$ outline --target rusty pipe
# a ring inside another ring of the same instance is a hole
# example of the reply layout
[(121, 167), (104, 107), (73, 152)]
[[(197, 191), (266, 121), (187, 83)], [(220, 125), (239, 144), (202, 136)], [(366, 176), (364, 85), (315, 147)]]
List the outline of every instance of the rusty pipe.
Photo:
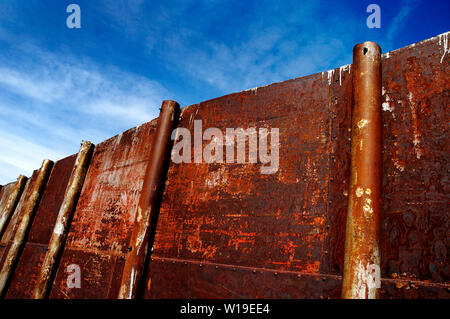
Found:
[(44, 160), (36, 178), (34, 182), (32, 191), (26, 194), (29, 195), (21, 212), (21, 218), (14, 236), (13, 241), (8, 251), (0, 272), (0, 297), (3, 298), (6, 292), (7, 286), (11, 278), (18, 261), (27, 236), (28, 231), (31, 225), (36, 211), (43, 193), (51, 170), (53, 166), (53, 162), (49, 160)]
[(27, 177), (20, 175), (17, 180), (11, 193), (6, 204), (3, 209), (0, 213), (0, 239), (1, 239), (8, 223), (19, 201), (27, 180)]
[(165, 100), (163, 102), (151, 148), (149, 160), (145, 175), (144, 182), (139, 202), (134, 226), (122, 276), (118, 299), (131, 299), (137, 297), (137, 291), (143, 280), (143, 276), (148, 250), (152, 245), (149, 241), (150, 229), (156, 222), (155, 218), (158, 214), (160, 197), (165, 183), (165, 169), (170, 161), (171, 141), (171, 134), (176, 125), (178, 119), (179, 105), (176, 101)]
[(355, 46), (353, 52), (353, 72), (352, 76), (353, 88), (352, 128), (351, 147), (351, 170), (347, 213), (342, 298), (349, 299), (376, 299), (380, 285), (380, 265), (379, 242), (381, 182), (381, 135), (382, 131), (381, 116), (381, 49), (375, 42), (365, 42)]
[(72, 217), (79, 195), (81, 192), (94, 148), (94, 144), (88, 141), (83, 141), (79, 151), (74, 165), (71, 174), (57, 218), (43, 263), (40, 270), (40, 274), (34, 287), (32, 299), (42, 299), (47, 298), (51, 288), (52, 281), (58, 266), (58, 261), (62, 252)]

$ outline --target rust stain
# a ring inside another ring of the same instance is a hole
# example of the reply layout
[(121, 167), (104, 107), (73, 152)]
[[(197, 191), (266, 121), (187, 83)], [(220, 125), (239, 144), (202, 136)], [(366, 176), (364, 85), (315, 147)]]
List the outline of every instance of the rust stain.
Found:
[(0, 271), (0, 296), (4, 296), (7, 290), (7, 286), (16, 266), (26, 239), (25, 237), (32, 222), (47, 181), (49, 175), (53, 166), (53, 162), (49, 160), (44, 160), (32, 188), (29, 190), (31, 191), (27, 196), (19, 224), (14, 236), (11, 246), (8, 251)]
[(63, 201), (59, 210), (57, 218), (43, 263), (41, 267), (40, 274), (34, 288), (33, 295), (33, 299), (42, 299), (48, 296), (51, 287), (52, 277), (53, 277), (61, 254), (70, 224), (72, 218), (72, 214), (83, 185), (89, 162), (93, 152), (94, 145), (88, 141), (84, 141), (81, 146), (73, 168), (72, 173), (65, 192)]
[[(170, 164), (153, 245), (144, 290), (144, 298), (340, 298), (342, 284), (346, 214), (349, 197), (357, 198), (363, 219), (369, 220), (377, 214), (376, 187), (360, 184), (350, 190), (351, 135), (365, 131), (375, 123), (370, 118), (362, 117), (352, 125), (352, 78), (357, 68), (349, 65), (326, 72), (229, 95), (183, 108), (178, 126), (194, 131), (194, 120), (203, 120), (203, 128), (216, 127), (225, 133), (226, 128), (280, 128), (280, 159), (278, 172), (272, 175), (260, 175), (260, 164), (196, 163)], [(447, 112), (450, 80), (448, 38), (446, 34), (382, 55), (382, 82), (379, 106), (383, 121), (382, 134), (382, 184), (380, 225), (381, 285), (378, 293), (381, 298), (449, 298), (449, 238), (447, 158), (449, 153)], [(134, 227), (157, 122), (153, 120), (101, 143), (96, 146), (74, 214), (51, 292), (49, 298), (117, 298)], [(71, 171), (71, 165), (62, 175), (62, 192), (48, 184), (48, 196), (54, 196), (47, 212), (40, 206), (6, 297), (30, 297), (37, 278)], [(4, 261), (21, 217), (20, 201), (3, 235), (0, 252)], [(66, 266), (76, 263), (82, 269), (81, 289), (68, 289)], [(361, 152), (371, 146), (363, 140), (356, 148)], [(4, 185), (0, 193), (5, 195), (8, 185)], [(46, 214), (50, 214), (48, 225), (44, 225)]]

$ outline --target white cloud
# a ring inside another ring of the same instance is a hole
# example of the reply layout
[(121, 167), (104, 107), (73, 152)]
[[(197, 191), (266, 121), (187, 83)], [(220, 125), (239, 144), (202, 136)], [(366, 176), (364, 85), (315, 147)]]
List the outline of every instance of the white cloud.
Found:
[(33, 170), (39, 168), (43, 159), (58, 159), (63, 158), (66, 154), (48, 147), (43, 146), (12, 134), (3, 130), (0, 130), (0, 167), (3, 167), (5, 163), (9, 166), (8, 170), (3, 170), (0, 179), (0, 183), (5, 184), (16, 179), (19, 174), (18, 173), (30, 176)]
[[(114, 67), (102, 67), (87, 59), (77, 59), (73, 56), (52, 53), (31, 45), (24, 45), (14, 52), (14, 60), (8, 60), (4, 55), (0, 57), (0, 109), (2, 116), (0, 120), (0, 185), (15, 180), (19, 174), (29, 175), (34, 169), (39, 168), (43, 159), (47, 158), (57, 160), (76, 152), (82, 139), (96, 143), (136, 125), (149, 121), (158, 116), (161, 101), (168, 96), (167, 90), (158, 83), (142, 76), (120, 70)], [(28, 52), (34, 52), (33, 57), (27, 58)]]
[(387, 40), (390, 46), (392, 46), (393, 42), (393, 41), (399, 30), (403, 27), (403, 23), (407, 16), (420, 4), (421, 0), (404, 0), (399, 12), (394, 18), (388, 30), (387, 35)]

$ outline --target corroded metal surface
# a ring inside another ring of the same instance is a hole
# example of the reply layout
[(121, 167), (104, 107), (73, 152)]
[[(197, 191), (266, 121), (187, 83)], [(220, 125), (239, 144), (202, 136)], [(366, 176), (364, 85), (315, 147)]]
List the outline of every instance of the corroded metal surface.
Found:
[(56, 162), (51, 173), (31, 227), (25, 247), (15, 271), (7, 292), (5, 298), (31, 298), (34, 286), (39, 275), (41, 267), (56, 220), (58, 213), (63, 201), (65, 190), (71, 175), (72, 169), (76, 159), (76, 154)]
[[(330, 107), (330, 74), (323, 73), (226, 96), (183, 109), (179, 126), (187, 128), (193, 133), (194, 120), (202, 120), (204, 129), (215, 127), (225, 132), (226, 128), (279, 128), (279, 171), (271, 175), (262, 175), (260, 169), (261, 163), (229, 164), (184, 163), (171, 165), (169, 172), (158, 224), (153, 251), (154, 258), (166, 258), (199, 262), (206, 262), (239, 267), (253, 267), (279, 271), (289, 271), (319, 274), (324, 252), (324, 246), (329, 230), (326, 226), (328, 203), (327, 197), (330, 173), (329, 166), (331, 146), (330, 123), (333, 119)], [(153, 284), (161, 274), (150, 262), (146, 297), (161, 298), (162, 289)], [(237, 293), (248, 295), (244, 288), (251, 284), (257, 287), (264, 284), (253, 277), (253, 283), (242, 282), (242, 286), (237, 288)], [(162, 294), (177, 296), (183, 288), (175, 282)], [(226, 278), (217, 277), (215, 287), (225, 285)], [(202, 269), (194, 268), (198, 274), (189, 274), (194, 277), (202, 276)], [(198, 297), (193, 290), (189, 290), (194, 298)]]
[(172, 131), (176, 126), (179, 115), (179, 105), (176, 101), (165, 100), (162, 104), (157, 126), (153, 141), (149, 160), (139, 201), (135, 225), (130, 239), (129, 250), (125, 263), (118, 298), (123, 299), (128, 299), (135, 298), (142, 280), (149, 243), (152, 247), (151, 231), (152, 225), (154, 229), (158, 220), (159, 206), (165, 182), (166, 172), (170, 162), (171, 144), (172, 146), (171, 137)]
[(0, 296), (3, 297), (6, 292), (8, 282), (12, 276), (19, 258), (22, 249), (25, 243), (27, 233), (30, 227), (43, 192), (53, 165), (53, 162), (49, 160), (44, 160), (37, 176), (36, 180), (27, 196), (16, 232), (15, 232), (13, 241), (8, 251), (0, 271)]
[(84, 141), (81, 146), (73, 168), (71, 176), (65, 192), (63, 201), (61, 205), (48, 247), (35, 288), (33, 294), (33, 299), (42, 299), (48, 296), (56, 266), (61, 254), (71, 221), (73, 212), (79, 195), (81, 191), (92, 153), (94, 149), (94, 145), (88, 141)]
[(351, 160), (350, 183), (348, 193), (349, 200), (348, 204), (346, 226), (345, 251), (342, 293), (342, 297), (348, 299), (377, 299), (380, 277), (379, 228), (380, 224), (381, 168), (381, 48), (374, 42), (365, 42), (355, 46), (353, 53), (353, 95), (351, 151)]
[(449, 213), (450, 191), (449, 177), (450, 165), (449, 161), (450, 147), (449, 129), (450, 83), (450, 55), (447, 47), (449, 32), (403, 49), (384, 55), (383, 64), (383, 122), (385, 126), (383, 130), (383, 189), (382, 204), (383, 216), (381, 236), (382, 275), (387, 278), (411, 280), (418, 280), (450, 284), (450, 217)]
[(5, 188), (4, 197), (8, 200), (4, 203), (2, 202), (0, 206), (1, 211), (0, 212), (0, 238), (1, 238), (14, 211), (20, 199), (21, 195), (26, 183), (27, 179), (24, 175), (20, 175), (17, 180), (8, 197), (7, 195), (7, 191)]
[(22, 194), (12, 216), (9, 221), (7, 226), (1, 238), (0, 245), (4, 247), (10, 242), (11, 242), (13, 238), (19, 222), (22, 211), (22, 208), (26, 199), (28, 195), (28, 189), (30, 184), (35, 181), (38, 171), (34, 171), (32, 177), (28, 179), (22, 192)]
[(235, 266), (189, 260), (183, 260), (166, 258), (152, 257), (151, 263), (152, 273), (152, 280), (147, 283), (147, 290), (152, 292), (148, 297), (159, 298), (239, 298), (264, 298), (268, 299), (283, 298), (287, 299), (296, 298), (338, 298), (340, 294), (340, 277), (335, 275), (316, 274), (251, 267)]
[[(337, 298), (341, 296), (341, 278), (343, 273), (345, 227), (350, 170), (352, 83), (353, 66), (345, 66), (330, 71), (226, 96), (183, 108), (179, 125), (193, 132), (194, 120), (203, 120), (203, 128), (216, 127), (223, 131), (227, 128), (280, 128), (280, 168), (274, 175), (261, 175), (261, 163), (228, 164), (185, 163), (171, 164), (164, 192), (145, 289), (146, 298), (227, 298), (231, 297), (304, 298)], [(383, 55), (382, 64), (383, 152), (382, 163), (381, 268), (383, 276), (379, 293), (380, 298), (449, 298), (449, 237), (448, 140), (449, 71), (447, 34)], [(54, 298), (117, 298), (157, 121), (154, 120), (97, 145), (81, 192), (50, 296)], [(53, 228), (59, 205), (46, 229), (43, 225), (45, 218), (36, 218), (29, 237), (46, 238), (44, 244), (29, 242), (26, 246), (9, 290), (10, 296), (30, 296)], [(81, 267), (81, 288), (68, 288), (66, 267), (75, 264)], [(2, 239), (1, 249), (8, 251), (19, 215), (16, 210)], [(30, 283), (26, 283), (26, 269), (30, 269)], [(57, 198), (62, 201), (65, 184)], [(67, 172), (67, 183), (71, 168)]]
[[(49, 298), (117, 298), (124, 262), (136, 216), (137, 206), (141, 191), (157, 121), (150, 122), (129, 130), (108, 140), (96, 145), (80, 196), (77, 205), (53, 286)], [(71, 289), (67, 287), (67, 265), (76, 264), (81, 267), (81, 289)]]

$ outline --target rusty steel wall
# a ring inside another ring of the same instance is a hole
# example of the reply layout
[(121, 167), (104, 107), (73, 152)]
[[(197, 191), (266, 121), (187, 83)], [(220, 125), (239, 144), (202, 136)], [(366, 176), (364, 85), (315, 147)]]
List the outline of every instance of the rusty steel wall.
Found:
[[(15, 182), (4, 185), (3, 185), (0, 191), (0, 212), (3, 212), (3, 210), (6, 206), (8, 202), (8, 200), (12, 192), (15, 185)], [(1, 262), (4, 251), (6, 248), (7, 240), (2, 240), (2, 238), (0, 238), (0, 262)], [(11, 215), (10, 219), (14, 218)]]
[[(330, 125), (331, 119), (328, 77), (318, 74), (226, 96), (183, 109), (179, 126), (190, 129), (193, 136), (193, 120), (203, 120), (203, 128), (217, 127), (225, 134), (225, 128), (279, 128), (280, 160), (278, 173), (263, 176), (260, 171), (261, 164), (200, 164), (192, 163), (172, 164), (169, 173), (159, 219), (150, 265), (146, 296), (152, 298), (187, 296), (191, 298), (208, 297), (215, 289), (230, 289), (234, 296), (252, 296), (245, 288), (249, 284), (259, 291), (262, 283), (257, 274), (251, 276), (253, 268), (258, 268), (258, 274), (276, 276), (276, 272), (284, 271), (285, 281), (273, 280), (273, 297), (295, 297), (305, 293), (296, 288), (297, 275), (302, 273), (320, 275), (320, 267), (324, 254), (324, 242), (328, 235), (326, 224), (328, 205), (327, 195), (330, 177)], [(161, 278), (156, 274), (170, 273), (172, 277), (176, 271), (183, 275), (191, 283), (177, 287), (178, 281), (171, 278)], [(217, 266), (212, 268), (211, 281), (192, 280), (188, 277), (200, 277), (211, 263)], [(227, 287), (231, 282), (248, 278), (252, 283), (243, 282), (236, 288)], [(326, 281), (320, 280), (316, 290), (318, 294)], [(251, 275), (246, 277), (236, 273), (238, 269)], [(307, 276), (301, 280), (316, 281), (316, 277)], [(221, 276), (212, 276), (220, 269)]]
[[(149, 270), (146, 298), (269, 297), (274, 298), (335, 297), (339, 294), (343, 262), (343, 249), (349, 178), (350, 132), (352, 90), (351, 83), (351, 66), (346, 66), (328, 72), (231, 95), (189, 107), (183, 110), (180, 126), (192, 129), (193, 120), (202, 119), (205, 127), (280, 127), (280, 171), (272, 176), (262, 176), (254, 165), (218, 164), (174, 164), (169, 173)], [(449, 243), (448, 140), (449, 72), (445, 44), (447, 34), (383, 55), (383, 144), (384, 150), (383, 166), (382, 267), (383, 277), (380, 298), (449, 298)], [(315, 281), (313, 292), (301, 289)], [(405, 166), (397, 167), (402, 159)]]
[[(117, 298), (125, 257), (127, 252), (143, 182), (153, 135), (156, 125), (156, 120), (129, 130), (102, 143), (96, 145), (73, 218), (64, 251), (62, 255), (55, 282), (50, 294), (50, 298)], [(81, 289), (70, 289), (67, 285), (67, 266), (72, 264), (80, 265), (81, 274)]]
[[(144, 298), (340, 298), (341, 292), (350, 165), (352, 92), (352, 65), (347, 65), (336, 69), (218, 98), (183, 108), (178, 126), (188, 128), (193, 136), (194, 120), (203, 120), (203, 131), (210, 127), (220, 128), (225, 136), (225, 128), (279, 128), (279, 169), (275, 174), (263, 175), (260, 171), (261, 164), (192, 163), (170, 164), (152, 250), (146, 276)], [(382, 62), (383, 137), (381, 243), (381, 298), (450, 298), (449, 225), (448, 136), (449, 74), (448, 33), (383, 55)], [(156, 119), (96, 145), (75, 211), (50, 298), (117, 298), (157, 121)], [(6, 297), (29, 298), (43, 259), (74, 160), (74, 155), (56, 163), (32, 226), (28, 240)], [(12, 236), (27, 192), (25, 191), (1, 241), (0, 251), (3, 255)], [(81, 270), (81, 288), (68, 288), (66, 266), (77, 264)], [(8, 184), (0, 190), (2, 198), (6, 195)], [(33, 183), (35, 173), (26, 185)]]
[(57, 215), (62, 202), (64, 193), (77, 155), (73, 155), (56, 162), (53, 168), (32, 224), (27, 241), (10, 284), (5, 298), (31, 298), (33, 289), (38, 276), (41, 265), (47, 250), (48, 245), (56, 220)]
[(30, 187), (33, 187), (29, 184), (33, 184), (35, 180), (37, 175), (37, 171), (34, 171), (32, 177), (28, 179), (22, 192), (22, 194), (13, 214), (10, 219), (5, 231), (2, 236), (0, 240), (0, 254), (1, 252), (0, 261), (0, 267), (3, 263), (12, 241), (21, 216), (22, 208), (26, 199), (29, 195), (29, 191)]
[(383, 61), (383, 175), (382, 210), (384, 215), (381, 233), (381, 256), (383, 277), (395, 279), (406, 279), (413, 282), (405, 286), (411, 290), (418, 290), (413, 281), (419, 281), (425, 285), (441, 283), (447, 283), (447, 291), (437, 293), (431, 296), (450, 297), (448, 289), (450, 280), (450, 212), (449, 208), (450, 196), (449, 174), (450, 168), (449, 158), (450, 150), (449, 135), (450, 77), (449, 54), (445, 51), (449, 33), (385, 55)]

